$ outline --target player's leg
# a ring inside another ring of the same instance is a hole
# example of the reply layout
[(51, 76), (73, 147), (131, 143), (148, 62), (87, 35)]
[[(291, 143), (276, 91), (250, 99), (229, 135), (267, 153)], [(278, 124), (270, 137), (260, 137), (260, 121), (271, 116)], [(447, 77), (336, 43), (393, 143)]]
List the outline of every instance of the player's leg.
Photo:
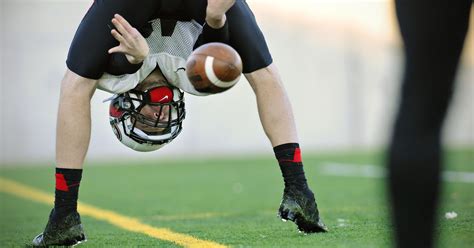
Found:
[(256, 96), (261, 123), (274, 149), (275, 155), (279, 163), (285, 183), (285, 189), (282, 203), (279, 210), (280, 216), (284, 219), (288, 219), (297, 223), (299, 229), (305, 232), (323, 232), (327, 229), (320, 220), (314, 196), (307, 184), (304, 172), (294, 119), (291, 105), (277, 69), (273, 62), (264, 38), (249, 7), (245, 1), (237, 1), (227, 14), (230, 36), (230, 45), (234, 47), (242, 57), (245, 75), (252, 87)]
[(327, 230), (325, 226), (320, 219), (319, 213), (313, 193), (308, 187), (304, 171), (291, 105), (275, 65), (272, 64), (267, 67), (245, 75), (247, 79), (250, 83), (256, 95), (257, 103), (261, 122), (264, 129), (274, 148), (275, 156), (279, 163), (285, 183), (285, 188), (283, 198), (279, 210), (279, 214), (282, 219), (287, 220), (295, 221), (301, 231), (308, 232), (323, 232)]
[(61, 84), (61, 88), (57, 124), (57, 145), (56, 143), (57, 156), (55, 204), (44, 232), (37, 236), (33, 241), (33, 245), (39, 246), (53, 244), (71, 245), (85, 241), (85, 237), (82, 227), (79, 214), (77, 212), (77, 202), (79, 186), (82, 175), (82, 165), (89, 143), (91, 129), (90, 112), (90, 100), (95, 90), (97, 80), (89, 79), (80, 76), (69, 70), (67, 70)]
[(121, 14), (137, 27), (146, 23), (148, 17), (154, 13), (157, 0), (143, 1), (142, 6), (129, 1), (108, 0), (110, 1), (95, 1), (83, 19), (77, 31), (70, 48), (67, 61), (68, 69), (61, 84), (61, 89), (57, 123), (56, 152), (56, 180), (55, 203), (54, 208), (51, 212), (48, 223), (44, 231), (33, 240), (33, 246), (60, 245), (71, 245), (85, 240), (79, 215), (77, 211), (77, 203), (79, 187), (82, 176), (82, 167), (89, 143), (91, 130), (91, 112), (90, 100), (96, 88), (97, 80), (108, 68), (109, 56), (106, 51), (117, 44), (110, 33), (112, 25), (111, 20), (115, 13)]
[(401, 32), (405, 43), (406, 61), (401, 98), (401, 102), (389, 151), (389, 185), (391, 198), (393, 206), (393, 216), (396, 232), (397, 247), (432, 247), (439, 187), (441, 152), (441, 128), (453, 90), (453, 81), (467, 28), (468, 23), (471, 0), (449, 1), (407, 0), (397, 0), (396, 4)]
[(248, 80), (256, 96), (257, 103), (260, 119), (265, 132), (273, 147), (287, 143), (298, 143), (298, 138), (291, 105), (282, 81), (279, 75), (277, 67), (273, 64), (253, 72), (244, 74), (247, 80)]
[(82, 169), (84, 160), (89, 144), (91, 129), (90, 100), (96, 88), (97, 80), (85, 78), (76, 74), (68, 69), (62, 81), (61, 87), (58, 114), (56, 137), (56, 162), (58, 168), (73, 169)]

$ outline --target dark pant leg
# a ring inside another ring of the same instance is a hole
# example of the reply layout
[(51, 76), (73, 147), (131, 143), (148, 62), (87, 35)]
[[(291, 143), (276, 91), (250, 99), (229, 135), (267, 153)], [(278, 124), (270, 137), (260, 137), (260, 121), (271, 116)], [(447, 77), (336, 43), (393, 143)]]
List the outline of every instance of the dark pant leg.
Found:
[(396, 231), (396, 241), (398, 247), (433, 247), (433, 233), (436, 222), (435, 216), (437, 209), (440, 174), (440, 163), (442, 159), (440, 139), (442, 126), (453, 90), (454, 78), (468, 25), (471, 0), (458, 0), (454, 1), (444, 0), (396, 0), (396, 8), (401, 32), (405, 45), (405, 53), (406, 57), (401, 96), (401, 101), (388, 154), (389, 178), (389, 187), (393, 210), (392, 214)]
[[(273, 60), (268, 48), (265, 38), (256, 21), (255, 16), (245, 0), (236, 0), (235, 4), (226, 12), (229, 34), (229, 40), (228, 44), (234, 48), (238, 52), (241, 57), (243, 65), (243, 73), (250, 73), (268, 66), (273, 62)], [(186, 0), (186, 7), (190, 17), (201, 23), (204, 23), (207, 3), (206, 0)], [(196, 48), (205, 43), (201, 36), (195, 45)]]
[(161, 1), (157, 0), (142, 0), (137, 2), (128, 0), (95, 0), (90, 8), (82, 20), (75, 34), (70, 47), (66, 63), (69, 69), (79, 75), (87, 78), (94, 79), (99, 79), (107, 69), (109, 65), (111, 55), (107, 54), (109, 49), (119, 44), (110, 33), (114, 26), (110, 21), (116, 13), (121, 15), (134, 27), (139, 28), (145, 25), (158, 11), (161, 5)]
[(253, 13), (245, 0), (237, 0), (234, 6), (226, 13), (229, 26), (230, 40), (229, 44), (238, 52), (242, 59), (243, 65), (243, 73), (250, 73), (266, 67), (271, 64), (273, 60), (270, 53), (263, 34), (260, 29)]

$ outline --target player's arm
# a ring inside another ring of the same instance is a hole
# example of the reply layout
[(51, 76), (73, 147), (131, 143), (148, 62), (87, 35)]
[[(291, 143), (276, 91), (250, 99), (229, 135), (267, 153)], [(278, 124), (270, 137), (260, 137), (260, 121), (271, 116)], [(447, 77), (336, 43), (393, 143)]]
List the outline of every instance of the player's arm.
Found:
[(218, 29), (224, 26), (224, 24), (226, 21), (226, 17), (225, 13), (234, 5), (235, 1), (236, 0), (208, 0), (208, 4), (206, 10), (206, 23), (211, 27), (215, 29)]
[(203, 43), (216, 42), (229, 43), (229, 30), (226, 15), (225, 13), (235, 4), (235, 0), (208, 0), (208, 4), (206, 10), (206, 23), (203, 28), (202, 41)]
[[(123, 73), (117, 74), (109, 71), (109, 73), (104, 73), (98, 82), (98, 88), (113, 93), (121, 93), (132, 89), (146, 77), (153, 70), (155, 65), (148, 59), (149, 47), (144, 37), (134, 27), (129, 24), (127, 20), (118, 14), (115, 14), (112, 22), (116, 29), (112, 29), (111, 32), (112, 36), (119, 42), (119, 45), (108, 50), (108, 53), (114, 55), (116, 61), (111, 61), (111, 63), (116, 63), (119, 68), (117, 69)], [(130, 70), (129, 64), (137, 67), (136, 69), (127, 73), (124, 73), (125, 70)]]

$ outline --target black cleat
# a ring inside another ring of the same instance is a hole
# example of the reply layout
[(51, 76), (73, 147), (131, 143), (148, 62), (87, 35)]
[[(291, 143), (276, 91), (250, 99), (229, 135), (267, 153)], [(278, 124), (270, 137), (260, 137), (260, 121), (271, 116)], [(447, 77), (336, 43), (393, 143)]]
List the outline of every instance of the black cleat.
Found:
[(74, 246), (86, 241), (86, 239), (80, 219), (80, 215), (76, 212), (71, 213), (64, 217), (58, 220), (53, 217), (54, 208), (50, 215), (49, 220), (43, 233), (40, 234), (33, 239), (32, 244), (33, 247), (65, 246)]
[(327, 232), (328, 230), (324, 223), (321, 221), (315, 200), (314, 195), (310, 189), (306, 188), (303, 190), (291, 186), (287, 186), (284, 191), (283, 198), (278, 211), (278, 216), (284, 221), (290, 220), (294, 222), (297, 226), (299, 231), (306, 233), (310, 233)]

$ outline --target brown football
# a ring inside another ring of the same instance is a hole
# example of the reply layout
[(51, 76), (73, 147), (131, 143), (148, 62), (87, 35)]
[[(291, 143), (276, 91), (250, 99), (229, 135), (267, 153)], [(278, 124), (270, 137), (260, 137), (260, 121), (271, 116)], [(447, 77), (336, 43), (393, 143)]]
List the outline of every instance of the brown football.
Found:
[(242, 62), (238, 53), (230, 46), (223, 43), (209, 43), (201, 46), (192, 52), (187, 61), (186, 66), (187, 75), (190, 81), (196, 90), (200, 92), (213, 94), (222, 92), (228, 90), (238, 82), (242, 73)]

